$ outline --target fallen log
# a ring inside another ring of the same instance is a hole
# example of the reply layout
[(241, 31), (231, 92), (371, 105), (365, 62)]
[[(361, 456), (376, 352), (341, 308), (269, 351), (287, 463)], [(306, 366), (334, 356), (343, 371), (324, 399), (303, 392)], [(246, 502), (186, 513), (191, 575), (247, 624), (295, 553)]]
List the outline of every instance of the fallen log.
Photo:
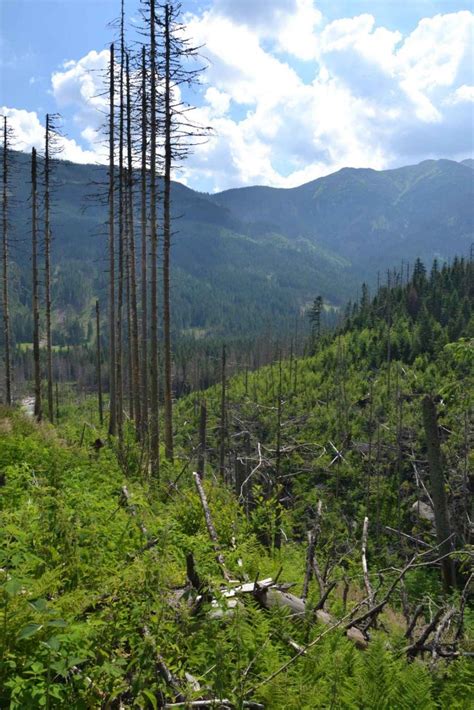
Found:
[[(177, 708), (182, 707), (187, 708), (191, 707), (204, 708), (211, 708), (214, 710), (233, 710), (237, 706), (229, 700), (225, 699), (215, 699), (213, 700), (201, 700), (173, 703), (168, 703), (164, 705), (164, 709), (171, 708)], [(242, 706), (251, 710), (265, 710), (265, 706), (255, 702), (247, 701), (243, 701)]]
[[(265, 579), (266, 584), (258, 584), (254, 585), (253, 596), (263, 607), (269, 610), (276, 607), (289, 609), (291, 618), (304, 618), (306, 611), (306, 604), (305, 600), (270, 584)], [(357, 647), (363, 649), (367, 648), (368, 640), (360, 630), (352, 627), (346, 629), (346, 636), (355, 643)], [(336, 621), (330, 614), (322, 609), (315, 609), (314, 614), (317, 621), (327, 626), (333, 625)]]
[(121, 491), (121, 496), (120, 503), (123, 503), (132, 517), (136, 518), (139, 527), (144, 537), (148, 539), (148, 532), (146, 526), (138, 518), (136, 505), (132, 503), (130, 494), (126, 485), (123, 485)]
[(364, 519), (363, 528), (361, 553), (362, 557), (362, 566), (365, 586), (368, 598), (369, 606), (373, 606), (374, 600), (374, 594), (370, 580), (368, 569), (367, 558), (367, 552), (368, 530), (369, 520), (367, 516)]
[(146, 625), (142, 627), (142, 636), (151, 646), (155, 655), (155, 665), (157, 673), (165, 682), (172, 691), (177, 702), (181, 702), (185, 700), (185, 697), (182, 692), (181, 684), (177, 677), (171, 672), (160, 653), (158, 651), (155, 642)]
[(221, 568), (222, 573), (227, 582), (231, 582), (231, 577), (226, 568), (225, 560), (221, 552), (217, 535), (212, 519), (206, 495), (202, 483), (199, 473), (193, 472), (193, 475), (200, 499), (203, 510), (210, 539), (212, 541), (217, 561)]

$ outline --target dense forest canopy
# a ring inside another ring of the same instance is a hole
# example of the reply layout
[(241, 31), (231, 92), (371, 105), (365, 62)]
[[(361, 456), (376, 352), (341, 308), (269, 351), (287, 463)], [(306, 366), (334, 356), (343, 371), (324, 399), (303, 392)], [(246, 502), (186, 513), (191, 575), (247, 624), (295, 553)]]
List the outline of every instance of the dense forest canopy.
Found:
[[(357, 292), (363, 280), (375, 288), (378, 274), (383, 280), (387, 269), (422, 258), (429, 265), (436, 256), (442, 262), (469, 251), (474, 229), (472, 210), (474, 183), (472, 167), (444, 159), (390, 171), (345, 170), (294, 189), (247, 188), (210, 195), (198, 193), (178, 183), (172, 183), (172, 207), (174, 220), (172, 285), (174, 305), (174, 328), (176, 336), (220, 338), (255, 336), (263, 329), (292, 331), (296, 315), (306, 309), (316, 293), (321, 293), (327, 303), (341, 309)], [(94, 298), (105, 299), (107, 288), (107, 206), (98, 195), (106, 190), (107, 168), (57, 161), (53, 173), (54, 185), (52, 211), (55, 260), (53, 278), (55, 343), (73, 345), (92, 341)], [(31, 343), (31, 300), (29, 240), (30, 226), (29, 204), (30, 182), (28, 155), (11, 151), (11, 187), (17, 209), (11, 215), (11, 256), (15, 266), (12, 278), (12, 331), (17, 342)], [(133, 184), (137, 224), (140, 207), (138, 170)]]

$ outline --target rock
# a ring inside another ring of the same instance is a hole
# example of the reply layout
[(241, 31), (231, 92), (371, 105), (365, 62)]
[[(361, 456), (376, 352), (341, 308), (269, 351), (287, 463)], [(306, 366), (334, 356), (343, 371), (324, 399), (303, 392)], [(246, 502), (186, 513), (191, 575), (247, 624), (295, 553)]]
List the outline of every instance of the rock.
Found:
[(354, 627), (350, 627), (346, 633), (347, 637), (355, 643), (356, 647), (364, 651), (368, 646), (368, 642), (364, 635), (358, 628)]
[(421, 502), (415, 502), (411, 507), (412, 512), (419, 517), (430, 522), (434, 522), (435, 519), (434, 512), (430, 505), (420, 501)]

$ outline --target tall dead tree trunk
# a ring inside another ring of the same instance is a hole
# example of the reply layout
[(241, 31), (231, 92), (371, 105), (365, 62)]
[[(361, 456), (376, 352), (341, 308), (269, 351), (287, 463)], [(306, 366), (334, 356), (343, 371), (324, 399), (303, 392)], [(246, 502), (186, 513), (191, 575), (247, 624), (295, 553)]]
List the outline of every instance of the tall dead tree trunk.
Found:
[(115, 289), (115, 191), (114, 179), (115, 175), (115, 139), (114, 135), (115, 129), (115, 89), (114, 70), (115, 66), (114, 49), (113, 42), (110, 47), (109, 92), (109, 192), (108, 196), (109, 216), (109, 340), (109, 394), (110, 398), (109, 429), (109, 435), (115, 436), (117, 432), (116, 363), (116, 338)]
[(131, 338), (129, 345), (131, 350), (132, 378), (132, 389), (137, 439), (141, 438), (141, 418), (140, 376), (139, 371), (140, 364), (138, 340), (138, 319), (136, 273), (136, 257), (133, 210), (134, 206), (133, 193), (133, 166), (132, 143), (132, 121), (129, 56), (126, 54), (126, 81), (127, 103), (127, 152), (128, 174), (128, 233), (130, 292)]
[(192, 69), (190, 60), (197, 57), (197, 51), (183, 35), (183, 24), (179, 21), (180, 3), (166, 2), (160, 5), (161, 15), (156, 19), (159, 32), (159, 70), (162, 76), (163, 83), (160, 97), (162, 101), (161, 109), (163, 136), (164, 163), (163, 224), (163, 311), (164, 397), (165, 455), (168, 460), (173, 460), (172, 365), (170, 293), (171, 205), (171, 174), (172, 166), (175, 161), (180, 162), (186, 158), (196, 140), (206, 135), (207, 129), (201, 129), (190, 120), (190, 107), (179, 99), (180, 86), (194, 84), (200, 72), (200, 68)]
[(170, 41), (170, 6), (166, 3), (164, 20), (165, 62), (165, 93), (164, 97), (165, 107), (165, 119), (164, 123), (165, 141), (164, 187), (163, 206), (163, 328), (164, 350), (164, 397), (165, 419), (165, 455), (168, 460), (173, 461), (173, 431), (171, 365), (170, 287), (170, 247), (171, 235), (170, 212), (171, 168), (172, 156), (171, 133), (172, 128), (171, 87), (171, 74), (170, 58), (171, 52)]
[(226, 346), (224, 345), (222, 349), (221, 372), (221, 395), (220, 418), (220, 435), (219, 458), (219, 469), (221, 477), (224, 478), (225, 474), (225, 448), (227, 431), (226, 433)]
[(9, 147), (8, 142), (8, 128), (7, 117), (4, 117), (3, 134), (3, 179), (2, 202), (2, 265), (3, 287), (3, 315), (4, 337), (5, 375), (5, 401), (7, 405), (12, 405), (11, 356), (10, 325), (9, 300), (9, 279), (8, 246), (8, 151)]
[(433, 397), (426, 395), (422, 401), (422, 411), (430, 475), (431, 492), (434, 508), (436, 532), (440, 555), (445, 557), (441, 560), (444, 590), (447, 594), (456, 586), (454, 563), (448, 555), (453, 549), (445, 489), (442, 454), (440, 444), (437, 420), (437, 409)]
[(51, 172), (50, 157), (51, 135), (51, 117), (47, 113), (46, 118), (45, 145), (44, 182), (44, 238), (45, 260), (45, 284), (46, 326), (47, 354), (47, 383), (48, 417), (52, 423), (54, 420), (53, 381), (52, 354), (52, 313), (51, 290), (51, 236), (50, 213), (50, 182)]
[(392, 298), (391, 289), (392, 287), (390, 270), (387, 273), (387, 314), (386, 318), (387, 322), (387, 396), (390, 397), (391, 391), (391, 374), (392, 352), (392, 304), (391, 302)]
[[(277, 406), (277, 421), (276, 444), (275, 473), (275, 487), (283, 497), (285, 488), (280, 485), (281, 465), (281, 432), (282, 410), (282, 369), (281, 352), (279, 358), (279, 380)], [(278, 499), (275, 520), (274, 545), (276, 549), (281, 549), (282, 531), (282, 503)]]
[(131, 294), (131, 273), (129, 233), (130, 224), (129, 218), (128, 181), (128, 169), (124, 168), (124, 173), (125, 195), (124, 220), (125, 226), (124, 230), (125, 234), (124, 248), (125, 268), (125, 283), (126, 287), (125, 292), (126, 313), (127, 323), (126, 346), (127, 373), (128, 403), (129, 418), (133, 421), (135, 417), (133, 386), (133, 359), (132, 336), (132, 317)]
[(156, 174), (156, 140), (157, 128), (156, 105), (157, 100), (156, 77), (156, 65), (155, 0), (150, 0), (150, 16), (149, 20), (150, 28), (150, 231), (151, 253), (151, 293), (150, 306), (151, 310), (150, 319), (151, 342), (150, 363), (151, 391), (150, 434), (150, 459), (152, 475), (159, 476), (159, 419), (158, 407), (159, 401), (158, 378), (158, 325), (157, 278), (157, 262), (158, 246), (157, 223)]
[(368, 452), (366, 474), (366, 492), (365, 499), (366, 513), (368, 516), (370, 507), (371, 484), (373, 457), (373, 445), (374, 423), (374, 404), (373, 379), (370, 380), (369, 401), (368, 437)]
[(124, 52), (124, 0), (122, 0), (121, 7), (120, 38), (120, 63), (119, 86), (119, 114), (118, 139), (119, 143), (118, 208), (119, 234), (118, 257), (118, 283), (117, 306), (117, 341), (116, 364), (117, 392), (117, 430), (120, 448), (123, 444), (123, 311), (124, 295), (125, 255), (124, 247), (125, 237), (125, 224), (124, 213), (125, 209), (124, 188)]
[(37, 420), (41, 422), (42, 416), (41, 370), (40, 357), (40, 328), (39, 305), (38, 250), (37, 198), (37, 156), (36, 149), (33, 147), (31, 159), (31, 195), (32, 217), (32, 300), (33, 322), (33, 350), (34, 372), (34, 414)]
[(141, 341), (141, 381), (142, 423), (143, 435), (147, 436), (148, 426), (148, 312), (147, 303), (148, 295), (147, 272), (147, 152), (147, 82), (146, 59), (146, 48), (142, 47), (142, 70), (141, 123)]
[(200, 406), (199, 442), (197, 472), (202, 480), (204, 474), (206, 447), (206, 434), (207, 414), (206, 401), (202, 399)]
[(103, 397), (102, 388), (101, 365), (101, 351), (100, 328), (100, 310), (99, 301), (96, 299), (96, 342), (97, 364), (97, 376), (99, 420), (101, 427), (103, 424)]

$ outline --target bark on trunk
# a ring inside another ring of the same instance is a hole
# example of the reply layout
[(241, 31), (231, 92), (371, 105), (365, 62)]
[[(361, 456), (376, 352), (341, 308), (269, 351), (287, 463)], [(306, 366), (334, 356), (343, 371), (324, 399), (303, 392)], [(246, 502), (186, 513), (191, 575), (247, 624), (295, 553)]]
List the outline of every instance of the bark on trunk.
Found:
[(221, 396), (220, 419), (220, 436), (219, 459), (219, 469), (222, 479), (224, 479), (225, 473), (225, 453), (226, 431), (226, 346), (224, 345), (222, 350), (221, 371)]
[(33, 147), (31, 161), (31, 193), (32, 215), (32, 299), (33, 321), (33, 350), (34, 372), (34, 414), (37, 420), (41, 422), (42, 416), (41, 372), (40, 357), (40, 330), (39, 307), (39, 288), (38, 265), (38, 236), (37, 213), (37, 158), (36, 149)]
[(117, 325), (116, 377), (117, 381), (117, 430), (119, 441), (119, 449), (123, 444), (123, 310), (124, 296), (125, 256), (124, 247), (125, 235), (124, 212), (125, 206), (124, 189), (124, 9), (122, 0), (121, 11), (120, 54), (119, 97), (119, 165), (118, 204), (119, 238), (118, 265)]
[[(422, 410), (430, 475), (431, 491), (434, 507), (436, 531), (440, 556), (447, 555), (452, 551), (452, 543), (445, 488), (442, 456), (438, 430), (436, 405), (432, 397), (428, 395), (422, 399)], [(454, 563), (448, 556), (441, 561), (444, 590), (448, 594), (456, 585)]]
[(155, 21), (155, 0), (150, 0), (150, 16), (149, 20), (150, 26), (150, 230), (151, 252), (151, 298), (150, 302), (151, 314), (151, 350), (150, 354), (151, 398), (150, 427), (151, 431), (150, 442), (150, 459), (152, 476), (159, 477), (159, 433), (158, 404), (159, 400), (158, 379), (158, 313), (157, 290), (157, 256), (158, 250), (156, 188), (156, 135), (157, 131), (156, 108), (157, 93), (156, 88), (156, 44)]
[(165, 455), (168, 460), (173, 461), (173, 428), (172, 397), (171, 366), (170, 279), (170, 244), (171, 236), (170, 213), (171, 167), (172, 156), (171, 135), (172, 123), (170, 70), (170, 6), (166, 3), (164, 24), (165, 40), (165, 159), (163, 213), (163, 326), (164, 348), (164, 371), (165, 389), (164, 394), (165, 416)]
[(147, 255), (147, 139), (147, 83), (146, 60), (146, 49), (142, 47), (142, 75), (141, 130), (141, 341), (141, 391), (142, 413), (141, 411), (143, 437), (146, 437), (148, 430), (148, 314)]
[(109, 395), (110, 399), (109, 408), (109, 435), (115, 436), (117, 432), (116, 372), (116, 335), (115, 322), (116, 318), (115, 309), (115, 219), (114, 180), (115, 164), (114, 115), (115, 111), (114, 102), (115, 89), (114, 72), (115, 61), (114, 56), (114, 44), (111, 44), (110, 48), (109, 122), (109, 193), (108, 197), (109, 207), (109, 340)]
[(198, 458), (197, 471), (201, 479), (203, 478), (204, 474), (205, 461), (206, 449), (206, 434), (207, 414), (206, 401), (202, 399), (200, 407), (200, 415), (199, 438), (199, 443)]
[(46, 114), (45, 151), (44, 180), (45, 184), (44, 205), (45, 220), (44, 225), (45, 267), (45, 286), (46, 320), (47, 358), (47, 383), (48, 417), (52, 423), (54, 419), (53, 382), (52, 353), (52, 314), (51, 291), (51, 237), (50, 214), (50, 146), (51, 134), (50, 115)]
[(204, 513), (209, 536), (213, 544), (216, 556), (216, 559), (220, 566), (224, 577), (227, 581), (231, 581), (231, 578), (226, 568), (224, 557), (221, 552), (217, 535), (212, 519), (206, 495), (200, 477), (198, 473), (193, 473), (193, 475)]
[(98, 404), (99, 417), (100, 425), (103, 426), (103, 400), (102, 387), (101, 364), (101, 351), (100, 328), (100, 308), (98, 299), (96, 301), (96, 335), (97, 369)]
[(132, 389), (137, 439), (140, 439), (142, 430), (141, 418), (140, 376), (139, 369), (140, 365), (138, 339), (138, 319), (136, 273), (136, 258), (133, 209), (133, 170), (132, 147), (132, 127), (130, 77), (129, 58), (127, 53), (126, 62), (127, 106), (127, 150), (128, 172), (128, 202), (129, 230), (128, 234), (129, 258), (130, 290), (131, 322), (131, 341), (130, 346), (131, 350), (132, 376)]
[(3, 315), (4, 337), (5, 375), (5, 400), (7, 405), (12, 405), (11, 358), (10, 325), (9, 302), (9, 276), (8, 253), (8, 130), (7, 117), (4, 117), (3, 167), (3, 185), (2, 208), (2, 231), (3, 281)]

